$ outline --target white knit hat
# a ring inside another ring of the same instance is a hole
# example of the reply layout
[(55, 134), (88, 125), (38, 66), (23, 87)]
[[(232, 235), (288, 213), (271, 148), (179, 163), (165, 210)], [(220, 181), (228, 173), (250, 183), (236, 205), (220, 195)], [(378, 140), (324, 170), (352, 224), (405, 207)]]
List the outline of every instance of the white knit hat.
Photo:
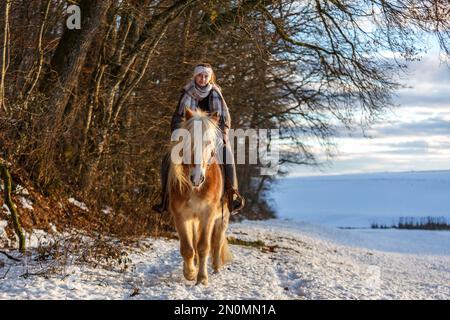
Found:
[(199, 74), (201, 73), (205, 73), (208, 74), (209, 77), (211, 77), (213, 70), (212, 72), (212, 68), (206, 66), (198, 65), (200, 66), (196, 66), (194, 70), (194, 77)]

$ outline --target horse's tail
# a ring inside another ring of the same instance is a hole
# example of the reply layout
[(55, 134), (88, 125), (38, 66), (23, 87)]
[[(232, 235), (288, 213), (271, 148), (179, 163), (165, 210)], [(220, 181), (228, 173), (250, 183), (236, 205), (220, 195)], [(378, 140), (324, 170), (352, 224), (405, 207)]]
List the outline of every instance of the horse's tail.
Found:
[(223, 243), (221, 254), (222, 264), (224, 264), (230, 262), (232, 259), (232, 255), (229, 246), (227, 238), (225, 238), (224, 245)]

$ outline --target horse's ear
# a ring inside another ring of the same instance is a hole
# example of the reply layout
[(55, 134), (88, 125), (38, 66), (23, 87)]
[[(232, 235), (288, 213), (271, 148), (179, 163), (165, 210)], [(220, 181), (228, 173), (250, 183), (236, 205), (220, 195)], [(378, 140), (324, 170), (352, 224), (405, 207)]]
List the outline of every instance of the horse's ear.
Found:
[(218, 112), (216, 111), (213, 113), (212, 113), (211, 117), (210, 117), (213, 122), (217, 124), (218, 123), (219, 123), (220, 116)]
[(186, 107), (185, 116), (186, 120), (188, 120), (192, 118), (194, 114), (193, 113), (190, 109)]

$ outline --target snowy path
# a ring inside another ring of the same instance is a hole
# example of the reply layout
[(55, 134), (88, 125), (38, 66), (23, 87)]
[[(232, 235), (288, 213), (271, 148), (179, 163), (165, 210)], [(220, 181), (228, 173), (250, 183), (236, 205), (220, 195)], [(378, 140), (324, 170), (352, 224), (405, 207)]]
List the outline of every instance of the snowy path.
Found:
[[(269, 221), (254, 223), (249, 221), (239, 224), (232, 224), (229, 236), (250, 241), (261, 240), (272, 249), (234, 245), (230, 246), (235, 259), (220, 274), (210, 276), (209, 287), (197, 286), (183, 279), (181, 269), (181, 259), (178, 249), (178, 240), (148, 239), (140, 242), (142, 249), (129, 253), (135, 267), (125, 273), (107, 271), (84, 266), (76, 266), (66, 269), (68, 277), (53, 276), (48, 279), (41, 276), (21, 277), (25, 271), (24, 266), (15, 265), (9, 269), (13, 262), (0, 255), (0, 299), (188, 299), (450, 299), (450, 256), (394, 253), (340, 245), (288, 227), (289, 222), (278, 222), (274, 225)], [(139, 295), (130, 297), (135, 288), (139, 289)]]

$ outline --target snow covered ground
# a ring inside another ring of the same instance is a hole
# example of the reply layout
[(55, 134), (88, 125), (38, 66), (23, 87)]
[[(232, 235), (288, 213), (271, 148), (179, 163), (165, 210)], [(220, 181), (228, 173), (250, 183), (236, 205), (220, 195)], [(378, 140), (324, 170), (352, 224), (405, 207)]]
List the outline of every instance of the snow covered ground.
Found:
[(271, 194), (275, 202), (276, 208), (281, 218), (287, 218), (335, 227), (370, 227), (370, 223), (397, 224), (400, 217), (445, 217), (450, 222), (450, 171), (427, 171), (421, 172), (377, 173), (334, 176), (298, 177), (281, 179)]
[[(264, 241), (265, 247), (234, 245), (230, 246), (235, 259), (221, 273), (210, 276), (210, 284), (206, 287), (196, 285), (183, 279), (181, 268), (182, 261), (178, 249), (178, 240), (159, 239), (149, 238), (141, 241), (138, 247), (130, 248), (129, 253), (133, 266), (129, 271), (123, 273), (80, 265), (67, 266), (64, 275), (38, 276), (22, 276), (27, 273), (34, 273), (43, 266), (35, 261), (15, 262), (0, 254), (0, 299), (450, 299), (450, 255), (446, 252), (439, 254), (426, 254), (426, 250), (417, 250), (414, 254), (382, 251), (374, 249), (369, 249), (367, 245), (359, 246), (360, 239), (354, 240), (352, 231), (283, 220), (247, 221), (230, 225), (229, 236), (248, 241)], [(442, 247), (450, 246), (449, 237), (442, 237)]]
[[(323, 176), (288, 178), (280, 180), (272, 194), (279, 217), (292, 221), (286, 228), (301, 230), (302, 233), (319, 235), (323, 239), (327, 239), (341, 244), (357, 246), (382, 251), (419, 254), (450, 255), (450, 232), (445, 231), (400, 230), (392, 229), (385, 230), (369, 229), (372, 223), (391, 225), (398, 223), (400, 217), (444, 217), (450, 224), (450, 171), (428, 171), (421, 172), (374, 173), (333, 176)], [(354, 228), (350, 230), (341, 230), (337, 227)]]
[[(67, 264), (62, 272), (41, 274), (53, 261), (39, 262), (27, 257), (17, 262), (0, 253), (0, 299), (445, 299), (450, 300), (450, 231), (394, 230), (369, 230), (370, 223), (396, 223), (400, 216), (450, 216), (450, 172), (429, 172), (353, 175), (330, 177), (293, 178), (281, 181), (274, 195), (281, 218), (265, 221), (247, 221), (231, 224), (228, 236), (247, 242), (247, 245), (230, 245), (235, 259), (219, 274), (210, 275), (209, 287), (197, 286), (182, 277), (182, 263), (177, 240), (158, 238), (143, 239), (127, 250), (132, 266), (125, 272), (107, 270), (87, 264)], [(29, 246), (37, 248), (38, 239), (45, 240), (47, 234), (37, 229), (30, 237)], [(0, 243), (9, 243), (5, 238), (6, 221), (0, 221)], [(24, 208), (33, 209), (24, 193), (20, 203)], [(338, 229), (344, 227), (363, 227), (359, 229)], [(72, 199), (75, 205), (83, 207), (82, 203)]]

